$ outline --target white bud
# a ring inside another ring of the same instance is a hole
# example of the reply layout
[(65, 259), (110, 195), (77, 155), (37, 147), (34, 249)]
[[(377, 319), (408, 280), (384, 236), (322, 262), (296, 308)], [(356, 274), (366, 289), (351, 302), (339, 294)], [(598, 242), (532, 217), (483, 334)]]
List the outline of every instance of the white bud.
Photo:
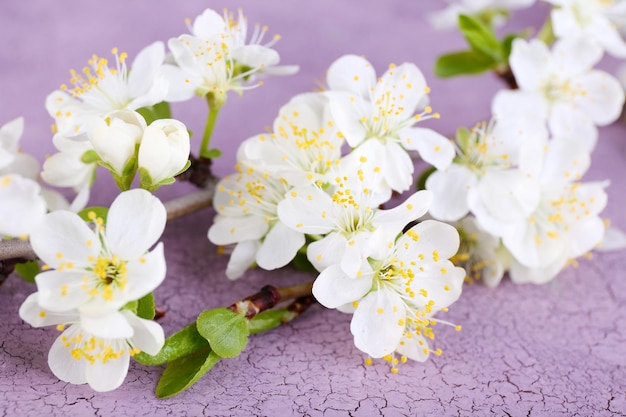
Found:
[(93, 118), (89, 123), (87, 129), (87, 135), (94, 149), (105, 163), (109, 164), (118, 175), (122, 175), (124, 168), (130, 159), (135, 156), (135, 147), (141, 140), (143, 132), (146, 127), (146, 122), (140, 114), (129, 110), (121, 110), (110, 113), (104, 117)]
[(160, 119), (155, 121), (145, 129), (139, 150), (138, 157), (138, 161), (139, 169), (144, 168), (149, 174), (152, 180), (152, 185), (155, 185), (164, 180), (172, 177), (184, 168), (189, 158), (190, 146), (190, 139), (189, 134), (185, 125), (179, 121), (172, 119)]

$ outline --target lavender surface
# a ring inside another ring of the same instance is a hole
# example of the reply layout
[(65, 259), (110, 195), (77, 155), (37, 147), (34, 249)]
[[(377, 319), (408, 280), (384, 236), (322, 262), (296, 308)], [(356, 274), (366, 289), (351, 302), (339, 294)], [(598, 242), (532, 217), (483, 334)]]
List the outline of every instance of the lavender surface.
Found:
[[(626, 258), (622, 252), (598, 253), (563, 271), (553, 282), (543, 286), (513, 284), (506, 279), (495, 291), (480, 285), (469, 285), (444, 318), (463, 326), (461, 333), (441, 325), (435, 342), (445, 353), (424, 363), (406, 363), (395, 376), (382, 360), (366, 367), (363, 355), (353, 346), (348, 316), (316, 306), (291, 324), (252, 338), (241, 357), (224, 360), (191, 389), (169, 400), (157, 400), (153, 393), (162, 369), (133, 363), (123, 387), (111, 393), (95, 393), (86, 386), (75, 386), (58, 381), (48, 369), (46, 355), (57, 333), (53, 328), (35, 329), (21, 322), (16, 311), (35, 287), (12, 276), (0, 289), (0, 416), (150, 416), (161, 415), (184, 416), (375, 416), (432, 415), (593, 416), (626, 415)], [(208, 6), (217, 9), (243, 7), (250, 23), (259, 22), (283, 37), (277, 46), (284, 64), (300, 64), (299, 75), (269, 79), (261, 88), (246, 92), (242, 98), (232, 95), (218, 122), (214, 144), (226, 152), (215, 165), (217, 175), (229, 174), (238, 142), (270, 126), (280, 106), (296, 93), (310, 91), (320, 83), (329, 64), (343, 53), (365, 55), (381, 74), (389, 63), (416, 62), (431, 85), (431, 105), (443, 118), (428, 125), (449, 136), (460, 126), (469, 126), (488, 117), (491, 97), (504, 84), (491, 75), (440, 81), (431, 74), (435, 56), (465, 47), (460, 33), (435, 33), (426, 22), (426, 13), (444, 6), (439, 0), (335, 1), (264, 0), (260, 1), (141, 0), (104, 2), (31, 0), (0, 2), (0, 87), (0, 124), (22, 115), (27, 123), (21, 147), (42, 159), (53, 151), (49, 118), (43, 105), (46, 95), (69, 79), (69, 68), (81, 69), (93, 53), (108, 58), (112, 47), (128, 52), (131, 59), (145, 45), (186, 32), (184, 18), (193, 18)], [(168, 311), (161, 321), (167, 335), (189, 323), (204, 309), (227, 305), (256, 291), (265, 284), (282, 285), (305, 282), (313, 277), (287, 268), (272, 272), (253, 270), (234, 283), (225, 278), (226, 260), (205, 237), (214, 212), (208, 209), (168, 223), (164, 236), (168, 273), (165, 283), (154, 293), (159, 307)], [(604, 214), (616, 226), (626, 231), (626, 156), (626, 126), (619, 124), (601, 129), (599, 144), (586, 180), (610, 179), (609, 202)], [(202, 132), (206, 109), (202, 99), (174, 106), (175, 115), (195, 131)], [(117, 194), (111, 180), (102, 173), (91, 203), (107, 206)], [(510, 27), (518, 29), (542, 24), (547, 8), (517, 13)], [(193, 188), (183, 183), (158, 193), (164, 200), (188, 192)], [(614, 72), (619, 63), (605, 58), (602, 68)], [(192, 141), (192, 150), (198, 147), (198, 138)]]

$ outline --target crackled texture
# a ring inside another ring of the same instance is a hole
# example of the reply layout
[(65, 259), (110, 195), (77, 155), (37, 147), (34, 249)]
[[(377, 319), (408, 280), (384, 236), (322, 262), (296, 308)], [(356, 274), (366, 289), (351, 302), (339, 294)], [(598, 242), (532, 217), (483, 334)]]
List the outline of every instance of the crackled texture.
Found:
[[(122, 388), (111, 393), (94, 393), (86, 386), (74, 386), (58, 381), (48, 369), (46, 355), (57, 333), (53, 328), (33, 329), (19, 320), (17, 309), (34, 287), (12, 276), (0, 289), (0, 416), (240, 416), (389, 416), (421, 415), (602, 416), (626, 414), (626, 259), (623, 252), (597, 254), (562, 273), (547, 286), (513, 285), (507, 280), (494, 291), (479, 285), (467, 286), (461, 298), (445, 317), (464, 326), (460, 333), (441, 326), (435, 342), (445, 353), (424, 363), (407, 363), (393, 376), (383, 361), (366, 366), (349, 333), (349, 316), (316, 306), (292, 324), (252, 338), (241, 357), (223, 361), (189, 391), (169, 400), (157, 400), (152, 393), (163, 368), (133, 364)], [(301, 64), (301, 72), (294, 77), (269, 79), (260, 90), (246, 92), (242, 98), (231, 96), (216, 129), (215, 146), (225, 149), (225, 156), (215, 163), (217, 173), (224, 176), (231, 170), (236, 144), (270, 125), (279, 108), (291, 95), (313, 89), (330, 63), (343, 53), (364, 54), (381, 73), (390, 62), (416, 61), (432, 87), (431, 104), (443, 119), (428, 124), (449, 136), (459, 125), (471, 125), (487, 117), (492, 94), (504, 85), (491, 75), (451, 80), (435, 80), (431, 70), (436, 55), (464, 47), (460, 34), (435, 34), (425, 21), (425, 12), (444, 6), (437, 0), (392, 0), (375, 2), (319, 0), (306, 2), (266, 0), (242, 4), (251, 22), (261, 22), (283, 36), (277, 47), (285, 64)], [(52, 122), (42, 106), (45, 95), (69, 79), (69, 68), (81, 68), (93, 53), (106, 57), (114, 45), (133, 56), (140, 48), (157, 39), (166, 40), (185, 31), (184, 18), (196, 16), (205, 7), (237, 6), (225, 1), (188, 0), (184, 1), (156, 0), (112, 1), (98, 4), (76, 0), (63, 1), (31, 0), (0, 3), (0, 86), (0, 123), (22, 114), (27, 119), (23, 147), (41, 158), (53, 151), (49, 126)], [(214, 212), (205, 210), (169, 223), (164, 236), (168, 266), (168, 278), (155, 294), (159, 306), (168, 312), (161, 322), (168, 334), (189, 323), (204, 309), (226, 305), (258, 290), (265, 283), (281, 285), (308, 281), (311, 276), (288, 269), (273, 272), (253, 271), (234, 283), (225, 278), (226, 261), (205, 238)], [(612, 179), (606, 216), (617, 226), (626, 230), (626, 192), (622, 181), (626, 176), (625, 125), (603, 128), (588, 180)], [(201, 99), (174, 107), (175, 114), (195, 131), (201, 131), (206, 109)], [(511, 26), (516, 29), (540, 25), (547, 8), (543, 5), (538, 12), (521, 12)], [(116, 195), (110, 181), (102, 174), (92, 203), (108, 205)], [(158, 194), (166, 199), (192, 190), (188, 185), (179, 184)], [(618, 63), (608, 60), (603, 67), (614, 71)]]

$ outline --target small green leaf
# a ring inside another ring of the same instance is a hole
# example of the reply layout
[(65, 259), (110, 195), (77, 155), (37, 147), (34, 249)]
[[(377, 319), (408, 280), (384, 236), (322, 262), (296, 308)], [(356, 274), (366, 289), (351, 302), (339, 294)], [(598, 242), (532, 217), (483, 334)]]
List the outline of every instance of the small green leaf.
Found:
[(187, 170), (191, 165), (191, 161), (189, 160), (188, 160), (183, 168), (173, 176), (177, 176), (181, 174)]
[(29, 262), (19, 263), (15, 265), (15, 270), (21, 278), (30, 283), (34, 283), (36, 275), (38, 275), (40, 271), (40, 267), (38, 261), (27, 261)]
[(470, 130), (464, 127), (461, 127), (457, 129), (456, 136), (456, 140), (461, 150), (467, 149), (471, 137), (471, 133)]
[(153, 320), (155, 316), (155, 306), (154, 297), (152, 291), (150, 293), (143, 297), (137, 301), (137, 305), (136, 312), (137, 316), (144, 319)]
[(221, 357), (212, 351), (209, 347), (205, 348), (171, 362), (167, 366), (156, 388), (156, 396), (162, 399), (171, 397), (185, 390), (191, 386), (212, 368), (216, 364), (220, 361)]
[(469, 74), (478, 74), (493, 69), (498, 63), (489, 57), (473, 51), (461, 51), (440, 56), (436, 61), (434, 71), (436, 75), (443, 78)]
[(167, 119), (171, 118), (171, 110), (170, 106), (168, 102), (163, 101), (152, 106), (148, 106), (137, 109), (136, 111), (142, 115), (146, 121), (148, 125), (154, 121), (160, 119)]
[(255, 334), (271, 330), (281, 325), (283, 321), (282, 320), (284, 316), (288, 310), (283, 308), (284, 309), (268, 310), (260, 313), (252, 318), (248, 323), (250, 334)]
[(97, 218), (101, 218), (106, 225), (106, 221), (108, 213), (108, 208), (104, 207), (95, 206), (93, 207), (88, 207), (82, 210), (77, 213), (80, 218), (87, 222), (91, 222), (90, 213), (94, 213)]
[(222, 357), (236, 357), (241, 353), (247, 344), (249, 333), (248, 324), (245, 317), (226, 308), (218, 308), (211, 310), (206, 310), (199, 315), (196, 323), (198, 331), (202, 336), (208, 340), (213, 351)]
[(100, 160), (100, 156), (98, 154), (95, 150), (89, 150), (84, 152), (81, 156), (81, 162), (88, 164), (92, 163), (97, 162)]
[(203, 348), (208, 347), (208, 343), (206, 339), (198, 333), (196, 323), (194, 322), (175, 333), (166, 339), (163, 347), (158, 354), (153, 356), (142, 352), (132, 357), (139, 362), (146, 365), (160, 365), (164, 363), (173, 361)]
[(465, 38), (473, 50), (492, 59), (497, 62), (502, 61), (502, 46), (492, 29), (477, 19), (466, 15), (459, 15), (459, 27)]
[(222, 153), (221, 152), (220, 150), (216, 148), (212, 148), (202, 153), (204, 154), (200, 155), (205, 158), (212, 159), (220, 157)]
[(429, 167), (422, 172), (417, 180), (416, 185), (416, 190), (418, 191), (427, 189), (426, 188), (426, 182), (429, 176), (437, 170), (435, 167)]
[(171, 177), (169, 177), (162, 180), (157, 184), (158, 186), (169, 185), (170, 185), (176, 182), (175, 178)]
[(140, 187), (146, 189), (153, 186), (153, 181), (151, 176), (149, 172), (146, 168), (142, 167), (138, 169), (140, 181)]
[(121, 309), (126, 310), (128, 310), (136, 314), (137, 313), (138, 301), (136, 300), (134, 300), (129, 302)]

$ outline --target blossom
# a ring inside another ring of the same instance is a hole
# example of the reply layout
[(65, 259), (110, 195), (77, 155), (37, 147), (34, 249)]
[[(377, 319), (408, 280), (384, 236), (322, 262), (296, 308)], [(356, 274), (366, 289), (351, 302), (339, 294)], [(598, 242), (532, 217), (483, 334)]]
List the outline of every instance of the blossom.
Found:
[(258, 32), (253, 37), (250, 44), (246, 43), (247, 24), (244, 15), (239, 12), (239, 19), (236, 23), (227, 15), (223, 18), (213, 10), (208, 9), (195, 19), (191, 28), (192, 35), (184, 34), (168, 40), (168, 46), (172, 53), (178, 68), (170, 66), (168, 68), (177, 99), (185, 100), (191, 98), (194, 93), (200, 96), (205, 96), (211, 92), (219, 103), (225, 102), (227, 92), (231, 90), (239, 92), (257, 85), (245, 85), (268, 68), (275, 68), (275, 74), (290, 74), (297, 71), (297, 67), (287, 67), (276, 69), (280, 59), (279, 53), (269, 47), (275, 42), (260, 46), (264, 31)]
[(355, 276), (362, 269), (371, 250), (369, 240), (380, 227), (395, 227), (400, 230), (411, 221), (423, 215), (432, 201), (432, 194), (427, 191), (418, 192), (410, 196), (404, 203), (390, 210), (382, 210), (377, 207), (380, 203), (374, 190), (370, 188), (372, 172), (378, 171), (377, 167), (368, 167), (365, 160), (363, 168), (352, 172), (348, 169), (338, 170), (335, 179), (326, 187), (322, 184), (316, 184), (304, 187), (294, 187), (278, 205), (278, 216), (283, 223), (293, 230), (312, 235), (326, 236), (309, 244), (306, 255), (315, 268), (321, 271), (332, 265), (339, 265), (348, 276)]
[(166, 99), (169, 83), (162, 71), (162, 67), (165, 56), (165, 50), (162, 42), (155, 42), (138, 53), (129, 69), (126, 64), (127, 54), (114, 48), (112, 52), (115, 58), (115, 67), (109, 67), (107, 59), (94, 55), (89, 61), (89, 66), (83, 68), (82, 74), (74, 70), (70, 71), (72, 76), (69, 87), (65, 84), (46, 98), (46, 108), (55, 121), (54, 129), (57, 136), (75, 137), (85, 133), (88, 120), (93, 116), (102, 116), (116, 110), (133, 110), (158, 103)]
[(341, 150), (344, 140), (337, 130), (328, 108), (328, 98), (320, 93), (309, 93), (296, 96), (280, 109), (278, 117), (274, 120), (273, 133), (258, 135), (245, 141), (240, 147), (240, 152), (244, 154), (246, 158), (254, 161), (276, 175), (288, 178), (290, 183), (294, 185), (306, 185), (320, 180), (326, 182), (326, 174), (339, 163), (341, 156)]
[(190, 139), (188, 131), (184, 124), (174, 119), (161, 119), (153, 122), (144, 130), (138, 153), (138, 164), (144, 187), (153, 187), (164, 181), (171, 179), (187, 166), (190, 150)]
[(105, 227), (102, 219), (91, 214), (95, 231), (74, 213), (62, 210), (47, 214), (31, 232), (30, 241), (34, 251), (47, 267), (35, 279), (39, 290), (38, 302), (43, 309), (58, 312), (65, 312), (77, 309), (82, 313), (96, 314), (117, 310), (130, 301), (138, 299), (149, 293), (161, 283), (165, 276), (166, 269), (162, 243), (158, 244), (152, 251), (147, 251), (157, 240), (164, 229), (166, 218), (165, 208), (158, 199), (145, 190), (137, 189), (121, 193), (110, 206)]
[(439, 311), (444, 310), (460, 296), (465, 272), (462, 268), (456, 267), (448, 260), (458, 251), (459, 235), (452, 226), (433, 220), (426, 220), (417, 224), (396, 239), (401, 230), (396, 227), (385, 227), (384, 237), (377, 241), (378, 252), (368, 259), (372, 271), (355, 277), (348, 276), (339, 266), (332, 266), (322, 271), (313, 286), (313, 293), (320, 303), (329, 308), (343, 307), (355, 311), (350, 327), (357, 348), (375, 358), (393, 355), (396, 351), (403, 356), (402, 360), (410, 359), (420, 361), (426, 360), (430, 352), (426, 339), (435, 337), (430, 325), (438, 321), (432, 317)]
[(37, 292), (29, 296), (20, 307), (19, 314), (21, 318), (34, 327), (57, 325), (57, 329), (62, 332), (52, 346), (48, 356), (48, 363), (51, 370), (59, 379), (74, 384), (88, 383), (91, 388), (97, 391), (108, 391), (118, 388), (122, 383), (128, 371), (130, 357), (142, 351), (152, 355), (158, 354), (164, 343), (164, 334), (160, 325), (152, 321), (139, 318), (129, 310), (107, 312), (103, 315), (93, 316), (81, 314), (76, 310), (62, 311), (52, 311), (41, 307), (38, 302), (39, 296)]
[[(381, 179), (392, 189), (399, 192), (407, 190), (412, 182), (413, 164), (406, 150), (416, 150), (424, 160), (440, 169), (447, 168), (454, 156), (454, 147), (446, 138), (429, 129), (412, 127), (417, 121), (430, 117), (438, 117), (438, 113), (431, 115), (432, 109), (425, 105), (429, 89), (421, 72), (414, 64), (405, 63), (399, 66), (391, 65), (384, 75), (377, 82), (375, 73), (370, 63), (363, 58), (352, 55), (345, 55), (337, 60), (330, 66), (327, 76), (331, 111), (338, 128), (358, 155), (379, 160), (381, 168)], [(424, 108), (423, 112), (415, 114), (417, 108)]]
[(433, 172), (426, 181), (426, 188), (434, 193), (434, 200), (429, 213), (435, 218), (446, 221), (457, 221), (469, 213), (468, 195), (472, 189), (481, 186), (481, 182), (484, 177), (493, 174), (492, 178), (497, 179), (499, 172), (516, 167), (520, 164), (520, 160), (525, 161), (524, 155), (544, 146), (548, 137), (544, 124), (527, 114), (516, 116), (503, 114), (493, 118), (489, 123), (483, 122), (476, 125), (471, 131), (460, 130), (457, 139), (457, 156), (452, 164), (446, 169)]
[(556, 6), (551, 13), (554, 34), (559, 38), (568, 37), (584, 37), (593, 41), (599, 45), (610, 54), (619, 58), (626, 58), (626, 42), (619, 33), (626, 21), (626, 3), (620, 0), (545, 0)]
[(520, 38), (514, 41), (510, 61), (510, 65), (520, 89), (516, 91), (500, 91), (494, 99), (494, 105), (506, 110), (506, 113), (523, 112), (530, 108), (535, 113), (541, 112), (553, 136), (566, 136), (582, 142), (589, 151), (594, 148), (597, 138), (597, 125), (603, 126), (615, 121), (620, 115), (624, 101), (624, 91), (616, 79), (603, 71), (591, 69), (601, 58), (601, 49), (587, 39), (575, 39), (567, 38), (557, 41), (551, 52), (543, 42), (538, 40), (526, 41)]
[(458, 16), (462, 14), (465, 15), (478, 15), (492, 11), (497, 12), (495, 23), (499, 24), (503, 15), (510, 10), (525, 8), (533, 5), (536, 0), (449, 0), (449, 6), (443, 10), (434, 13), (429, 16), (431, 24), (437, 29), (443, 30), (456, 28), (458, 24)]
[(263, 269), (270, 270), (284, 266), (294, 258), (298, 250), (305, 242), (304, 233), (288, 228), (277, 216), (277, 207), (291, 187), (285, 178), (277, 178), (244, 160), (236, 166), (238, 173), (224, 178), (218, 183), (214, 199), (214, 206), (217, 212), (213, 223), (208, 232), (208, 239), (216, 245), (227, 245), (236, 244), (227, 268), (226, 275), (231, 279), (239, 278), (250, 265), (255, 262)]

